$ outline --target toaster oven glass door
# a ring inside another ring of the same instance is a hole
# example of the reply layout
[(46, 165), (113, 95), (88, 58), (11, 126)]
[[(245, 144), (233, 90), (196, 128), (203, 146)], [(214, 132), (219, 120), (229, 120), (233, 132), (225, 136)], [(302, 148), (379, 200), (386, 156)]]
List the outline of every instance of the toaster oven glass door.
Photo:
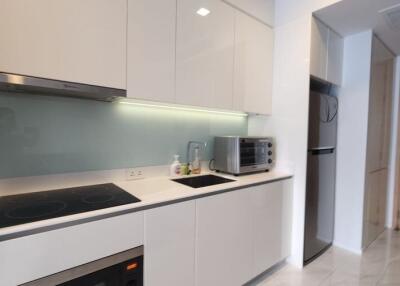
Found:
[(240, 145), (240, 166), (242, 167), (259, 165), (263, 165), (267, 164), (267, 150), (268, 146), (266, 145), (269, 143), (256, 140), (252, 140), (246, 139), (248, 140), (241, 140)]

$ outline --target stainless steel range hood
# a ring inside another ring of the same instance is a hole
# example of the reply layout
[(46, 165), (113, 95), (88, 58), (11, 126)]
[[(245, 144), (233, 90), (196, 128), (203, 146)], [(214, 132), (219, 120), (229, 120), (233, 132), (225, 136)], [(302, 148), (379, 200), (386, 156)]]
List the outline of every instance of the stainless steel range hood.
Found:
[(34, 94), (81, 98), (95, 100), (110, 102), (115, 100), (118, 98), (126, 98), (126, 90), (92, 85), (55, 80), (41, 78), (0, 72), (0, 91), (15, 92), (21, 93), (19, 92)]

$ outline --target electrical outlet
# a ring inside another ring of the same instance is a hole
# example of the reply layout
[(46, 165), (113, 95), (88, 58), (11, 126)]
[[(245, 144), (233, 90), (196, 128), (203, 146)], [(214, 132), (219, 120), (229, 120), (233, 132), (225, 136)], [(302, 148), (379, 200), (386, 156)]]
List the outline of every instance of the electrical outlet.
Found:
[(144, 173), (142, 169), (138, 168), (129, 168), (127, 169), (126, 170), (126, 180), (132, 180), (143, 179), (144, 177)]

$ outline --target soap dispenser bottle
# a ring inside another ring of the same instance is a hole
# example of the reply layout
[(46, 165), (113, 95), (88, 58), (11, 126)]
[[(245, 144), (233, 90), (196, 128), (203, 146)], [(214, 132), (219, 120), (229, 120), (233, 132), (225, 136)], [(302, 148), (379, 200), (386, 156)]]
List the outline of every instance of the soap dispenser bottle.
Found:
[(170, 176), (176, 176), (180, 175), (181, 167), (181, 163), (179, 161), (179, 155), (174, 155), (174, 160), (170, 167)]
[(201, 161), (199, 155), (199, 147), (196, 147), (194, 150), (194, 159), (192, 163), (192, 173), (195, 174), (200, 174), (201, 172)]

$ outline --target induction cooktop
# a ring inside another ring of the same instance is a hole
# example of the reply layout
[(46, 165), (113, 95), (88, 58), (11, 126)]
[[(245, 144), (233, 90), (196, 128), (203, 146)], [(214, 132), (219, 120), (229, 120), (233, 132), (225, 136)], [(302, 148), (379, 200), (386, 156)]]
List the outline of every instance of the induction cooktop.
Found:
[(6, 196), (0, 197), (0, 228), (18, 225), (38, 221), (54, 218), (117, 206), (133, 203), (140, 202), (140, 200), (112, 183), (101, 184), (54, 190), (30, 193)]

